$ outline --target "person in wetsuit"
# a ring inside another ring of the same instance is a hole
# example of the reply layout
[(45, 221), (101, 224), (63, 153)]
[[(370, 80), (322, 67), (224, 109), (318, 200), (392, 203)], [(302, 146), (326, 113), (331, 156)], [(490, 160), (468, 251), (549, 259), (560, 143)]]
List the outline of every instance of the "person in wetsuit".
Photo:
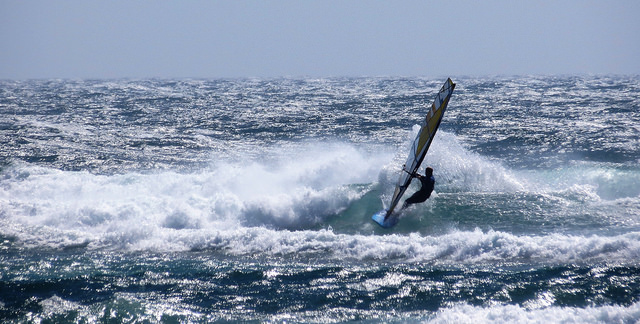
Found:
[(435, 183), (435, 179), (433, 175), (433, 170), (431, 167), (427, 167), (425, 171), (425, 176), (415, 173), (417, 174), (413, 175), (421, 181), (421, 188), (410, 197), (406, 199), (403, 205), (402, 210), (408, 207), (409, 205), (417, 203), (421, 203), (427, 200), (430, 196), (434, 188)]

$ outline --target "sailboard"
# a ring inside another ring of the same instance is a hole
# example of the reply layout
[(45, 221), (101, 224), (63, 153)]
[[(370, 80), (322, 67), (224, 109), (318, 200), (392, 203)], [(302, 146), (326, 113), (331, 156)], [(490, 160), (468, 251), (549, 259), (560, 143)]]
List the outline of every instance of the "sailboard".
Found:
[(372, 220), (385, 228), (393, 227), (398, 221), (398, 215), (393, 213), (405, 192), (409, 186), (414, 175), (418, 170), (426, 155), (443, 117), (450, 98), (456, 85), (449, 77), (436, 96), (425, 117), (422, 121), (420, 129), (410, 149), (407, 160), (403, 166), (390, 203), (388, 208), (380, 211), (372, 216)]

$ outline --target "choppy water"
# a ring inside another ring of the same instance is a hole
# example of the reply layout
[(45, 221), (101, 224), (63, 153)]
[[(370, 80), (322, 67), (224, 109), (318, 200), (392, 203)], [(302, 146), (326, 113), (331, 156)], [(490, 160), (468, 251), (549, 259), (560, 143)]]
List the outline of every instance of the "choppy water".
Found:
[(636, 323), (640, 316), (640, 76), (529, 76), (525, 77), (453, 78), (458, 85), (425, 163), (433, 167), (437, 183), (432, 199), (408, 210), (393, 230), (382, 230), (369, 219), (388, 200), (420, 118), (445, 79), (396, 78), (185, 80), (62, 80), (0, 81), (0, 320), (25, 322), (140, 321), (312, 321), (539, 322)]

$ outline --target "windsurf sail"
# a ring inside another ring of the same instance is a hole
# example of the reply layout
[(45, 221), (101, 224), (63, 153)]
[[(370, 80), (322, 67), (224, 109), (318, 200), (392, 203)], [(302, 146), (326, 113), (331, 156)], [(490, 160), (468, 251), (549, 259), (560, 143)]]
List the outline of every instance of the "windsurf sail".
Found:
[(423, 161), (427, 153), (444, 114), (447, 106), (456, 84), (455, 85), (449, 77), (436, 96), (428, 112), (422, 121), (420, 130), (417, 135), (412, 145), (398, 181), (389, 206), (387, 210), (385, 218), (389, 216), (397, 206), (415, 174)]

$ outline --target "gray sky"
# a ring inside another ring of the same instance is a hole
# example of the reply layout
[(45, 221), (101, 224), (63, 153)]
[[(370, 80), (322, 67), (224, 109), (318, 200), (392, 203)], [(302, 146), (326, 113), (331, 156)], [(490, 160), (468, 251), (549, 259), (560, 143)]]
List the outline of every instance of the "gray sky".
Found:
[(233, 77), (426, 76), (470, 76), (532, 74), (640, 74), (640, 0), (588, 1), (584, 0), (532, 1), (507, 0), (467, 1), (386, 1), (364, 0), (188, 1), (0, 0), (0, 79), (55, 78)]

